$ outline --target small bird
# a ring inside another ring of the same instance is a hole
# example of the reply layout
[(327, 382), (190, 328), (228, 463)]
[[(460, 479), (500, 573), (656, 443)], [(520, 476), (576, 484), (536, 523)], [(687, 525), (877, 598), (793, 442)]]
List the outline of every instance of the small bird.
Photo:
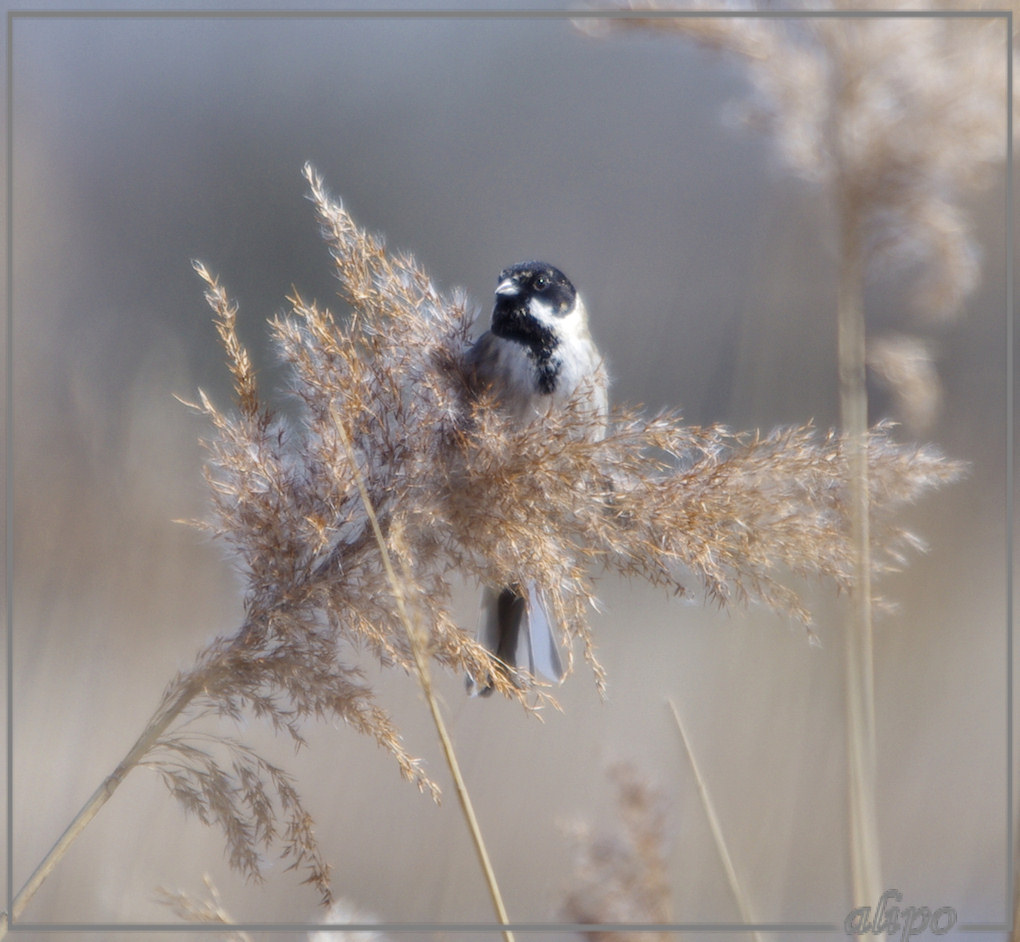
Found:
[[(604, 437), (608, 406), (606, 369), (589, 332), (585, 304), (571, 282), (560, 270), (545, 262), (524, 262), (503, 270), (499, 275), (490, 329), (481, 335), (465, 355), (471, 384), (479, 392), (490, 391), (501, 409), (521, 424), (536, 421), (563, 407), (574, 397), (595, 417), (589, 433), (593, 441)], [(482, 618), (477, 639), (512, 672), (520, 667), (558, 683), (564, 676), (560, 656), (540, 590), (533, 584), (483, 589)], [(493, 688), (490, 681), (479, 682), (469, 676), (467, 684), (471, 696), (488, 696)]]

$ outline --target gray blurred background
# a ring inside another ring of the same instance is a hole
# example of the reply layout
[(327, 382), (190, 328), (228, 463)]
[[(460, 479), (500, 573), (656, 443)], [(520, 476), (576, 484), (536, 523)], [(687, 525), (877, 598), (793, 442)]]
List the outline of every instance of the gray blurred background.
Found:
[[(199, 438), (210, 430), (176, 400), (202, 388), (224, 405), (230, 382), (191, 258), (204, 260), (240, 303), (239, 332), (256, 356), (265, 390), (281, 381), (264, 326), (292, 288), (330, 304), (335, 288), (300, 170), (309, 159), (362, 224), (418, 257), (441, 287), (464, 286), (486, 318), (499, 268), (533, 256), (558, 264), (586, 295), (596, 338), (611, 363), (614, 400), (681, 408), (692, 423), (722, 422), (744, 430), (813, 419), (822, 429), (836, 423), (833, 221), (816, 193), (780, 168), (768, 140), (726, 120), (748, 89), (740, 65), (675, 38), (629, 33), (593, 40), (564, 18), (16, 19), (13, 20), (13, 599), (15, 890), (140, 731), (166, 683), (209, 639), (238, 625), (241, 590), (220, 548), (175, 521), (205, 513)], [(599, 581), (606, 612), (593, 620), (610, 696), (602, 703), (583, 665), (560, 690), (563, 709), (539, 722), (503, 701), (467, 701), (459, 677), (441, 677), (439, 692), (513, 920), (554, 922), (573, 879), (569, 822), (612, 832), (620, 827), (608, 766), (626, 760), (667, 795), (674, 918), (685, 923), (740, 921), (667, 700), (682, 714), (756, 920), (840, 924), (850, 908), (840, 603), (829, 585), (808, 586), (821, 646), (811, 647), (802, 628), (760, 610), (720, 612), (609, 577)], [(879, 821), (885, 882), (904, 893), (904, 905), (954, 906), (961, 924), (1002, 922), (1007, 912), (1005, 236), (1002, 183), (971, 203), (985, 276), (960, 321), (927, 333), (937, 349), (946, 407), (927, 437), (972, 465), (968, 480), (910, 510), (908, 520), (932, 549), (880, 587), (901, 609), (879, 623), (876, 641)], [(309, 727), (309, 748), (298, 755), (255, 724), (236, 732), (294, 772), (333, 865), (335, 892), (384, 922), (490, 922), (492, 910), (414, 679), (367, 669), (384, 702), (448, 796), (439, 809), (401, 780), (389, 758), (348, 729)], [(316, 921), (315, 894), (274, 863), (264, 887), (247, 885), (226, 867), (219, 834), (184, 816), (152, 772), (134, 771), (41, 890), (24, 918), (40, 922), (170, 922), (174, 917), (153, 899), (157, 886), (200, 893), (208, 872), (234, 918), (267, 922)], [(870, 306), (875, 325), (903, 324), (882, 294)], [(474, 629), (475, 586), (461, 587), (459, 616)], [(878, 394), (873, 419), (891, 414)]]

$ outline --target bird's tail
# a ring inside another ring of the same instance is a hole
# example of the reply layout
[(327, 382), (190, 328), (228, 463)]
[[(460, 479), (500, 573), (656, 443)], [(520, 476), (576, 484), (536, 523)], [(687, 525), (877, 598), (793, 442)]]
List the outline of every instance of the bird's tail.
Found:
[[(503, 665), (509, 678), (516, 684), (523, 686), (529, 682), (529, 678), (538, 675), (557, 683), (562, 680), (564, 673), (557, 644), (553, 634), (545, 603), (540, 590), (532, 582), (528, 587), (526, 595), (522, 594), (520, 586), (507, 587), (500, 590), (484, 587), (482, 599), (482, 618), (477, 638)], [(490, 677), (481, 682), (468, 676), (467, 687), (470, 696), (489, 696), (494, 688)]]

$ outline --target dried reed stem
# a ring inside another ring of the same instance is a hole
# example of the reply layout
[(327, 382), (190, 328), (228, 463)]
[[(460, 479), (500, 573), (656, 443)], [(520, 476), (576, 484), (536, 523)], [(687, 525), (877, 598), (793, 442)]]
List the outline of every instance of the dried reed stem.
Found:
[(877, 898), (882, 893), (880, 855), (875, 804), (875, 718), (873, 656), (869, 478), (865, 324), (863, 300), (864, 265), (859, 204), (853, 188), (844, 177), (838, 203), (841, 242), (837, 294), (838, 375), (842, 426), (847, 437), (849, 513), (854, 570), (854, 583), (845, 635), (848, 786), (850, 846), (853, 899), (855, 906)]
[[(739, 909), (741, 917), (747, 925), (755, 922), (745, 893), (737, 875), (735, 867), (730, 856), (721, 825), (708, 789), (706, 781), (702, 775), (677, 708), (672, 698), (668, 698), (668, 703), (694, 774), (697, 787), (718, 852)], [(761, 933), (752, 930), (751, 936), (758, 942), (764, 942)]]
[[(402, 583), (397, 577), (385, 538), (358, 464), (350, 438), (342, 418), (334, 407), (333, 418), (339, 438), (347, 454), (354, 479), (378, 545), (383, 566), (392, 590), (400, 619), (405, 628), (419, 681), (433, 720), (442, 749), (454, 783), (460, 805), (473, 841), (499, 923), (504, 926), (509, 926), (509, 919), (466, 784), (462, 775), (456, 755), (432, 687), (427, 655), (423, 648), (421, 632), (415, 629), (408, 612)], [(513, 932), (505, 928), (502, 935), (507, 942), (514, 942)]]
[(78, 837), (111, 797), (130, 771), (137, 767), (160, 738), (200, 691), (200, 685), (194, 684), (183, 688), (172, 702), (157, 709), (142, 733), (124, 757), (94, 792), (68, 825), (57, 841), (40, 862), (25, 884), (12, 901), (10, 913), (0, 914), (0, 939), (6, 938), (11, 922), (19, 917), (35, 894)]

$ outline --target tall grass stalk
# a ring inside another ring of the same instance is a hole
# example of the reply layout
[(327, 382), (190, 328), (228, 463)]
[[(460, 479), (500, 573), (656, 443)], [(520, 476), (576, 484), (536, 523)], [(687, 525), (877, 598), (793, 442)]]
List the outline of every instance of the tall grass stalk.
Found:
[[(466, 784), (433, 689), (427, 653), (425, 632), (413, 625), (408, 611), (402, 581), (398, 578), (371, 498), (357, 464), (356, 456), (342, 417), (334, 408), (333, 415), (337, 431), (353, 470), (354, 478), (373, 532), (413, 656), (418, 679), (429, 709), (455, 788), (460, 806), (469, 830), (499, 923), (503, 926), (509, 925), (509, 919)], [(508, 928), (502, 933), (506, 942), (514, 942), (514, 936)]]
[(197, 686), (186, 686), (172, 703), (162, 705), (151, 718), (140, 736), (111, 773), (100, 784), (68, 825), (55, 843), (39, 863), (22, 888), (13, 898), (9, 913), (0, 914), (0, 940), (6, 937), (12, 920), (18, 919), (38, 890), (83, 831), (99, 812), (131, 771), (140, 765), (166, 731), (185, 710), (199, 691)]
[(837, 303), (838, 368), (841, 420), (847, 439), (851, 537), (854, 556), (854, 590), (851, 596), (845, 631), (845, 693), (851, 876), (855, 906), (879, 898), (882, 891), (881, 864), (876, 808), (875, 783), (876, 756), (870, 531), (870, 495), (867, 453), (868, 428), (867, 415), (868, 407), (865, 370), (866, 342), (863, 296), (863, 264), (860, 221), (855, 198), (850, 193), (839, 205), (842, 241), (839, 264)]
[(743, 111), (753, 126), (769, 130), (783, 163), (822, 194), (832, 209), (837, 256), (836, 308), (840, 418), (846, 442), (846, 501), (853, 576), (845, 630), (845, 695), (850, 869), (855, 906), (875, 900), (883, 890), (876, 809), (876, 730), (872, 624), (876, 510), (882, 485), (868, 456), (874, 441), (868, 427), (867, 365), (891, 394), (901, 419), (914, 431), (931, 425), (942, 397), (931, 350), (922, 340), (900, 330), (888, 337), (865, 337), (864, 290), (868, 278), (896, 285), (919, 326), (958, 317), (980, 280), (979, 255), (965, 201), (969, 193), (992, 182), (1006, 159), (1006, 70), (1001, 56), (1003, 19), (951, 21), (938, 15), (948, 7), (938, 0), (913, 5), (911, 13), (930, 11), (931, 17), (901, 21), (876, 0), (833, 0), (828, 9), (847, 17), (773, 19), (746, 15), (750, 12), (810, 12), (805, 0), (723, 2), (741, 18), (718, 17), (719, 5), (696, 0), (692, 8), (709, 12), (705, 18), (644, 16), (666, 10), (661, 0), (624, 0), (622, 7), (635, 15), (613, 20), (611, 28), (668, 31), (739, 57), (751, 78), (752, 94)]
[[(728, 848), (720, 821), (710, 794), (707, 783), (702, 774), (679, 713), (674, 701), (670, 698), (668, 703), (694, 774), (700, 798), (722, 863), (742, 919), (747, 925), (755, 922), (747, 896), (739, 879)], [(757, 931), (752, 931), (750, 936), (758, 942), (764, 942), (762, 935)]]

